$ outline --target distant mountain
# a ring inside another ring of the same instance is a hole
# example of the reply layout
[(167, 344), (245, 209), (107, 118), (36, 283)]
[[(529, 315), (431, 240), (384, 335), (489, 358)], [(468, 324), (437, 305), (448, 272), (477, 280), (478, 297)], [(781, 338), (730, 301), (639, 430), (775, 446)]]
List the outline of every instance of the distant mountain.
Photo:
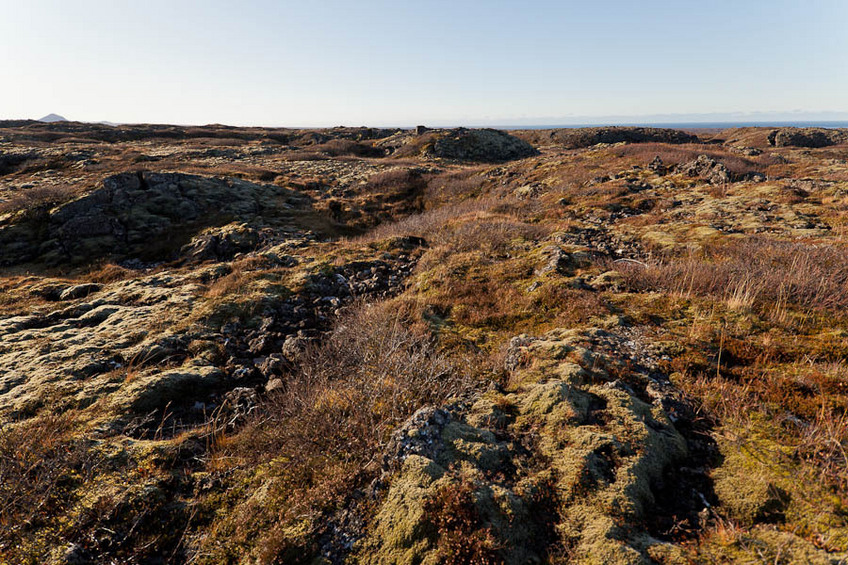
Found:
[(39, 119), (38, 121), (50, 123), (55, 122), (59, 122), (68, 121), (67, 119), (59, 115), (51, 113)]

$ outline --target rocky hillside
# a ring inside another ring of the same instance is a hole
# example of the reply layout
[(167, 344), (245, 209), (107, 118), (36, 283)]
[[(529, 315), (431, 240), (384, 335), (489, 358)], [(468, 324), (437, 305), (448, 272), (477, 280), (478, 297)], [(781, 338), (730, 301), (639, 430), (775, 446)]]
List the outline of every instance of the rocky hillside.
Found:
[(848, 144), (827, 130), (828, 143), (814, 143), (817, 133), (751, 128), (702, 135), (641, 127), (530, 131), (339, 128), (317, 130), (0, 122), (0, 563), (284, 563), (451, 564), (478, 563), (848, 563), (848, 318)]

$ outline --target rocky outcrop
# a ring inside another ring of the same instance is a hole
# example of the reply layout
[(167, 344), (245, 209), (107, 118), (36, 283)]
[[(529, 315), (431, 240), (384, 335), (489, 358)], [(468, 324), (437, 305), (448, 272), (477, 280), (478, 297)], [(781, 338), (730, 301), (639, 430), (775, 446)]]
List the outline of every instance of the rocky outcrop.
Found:
[[(320, 272), (304, 273), (296, 291), (274, 286), (260, 290), (246, 282), (242, 286), (255, 289), (249, 302), (241, 310), (234, 297), (221, 301), (208, 298), (205, 282), (213, 282), (232, 273), (229, 265), (202, 265), (186, 273), (155, 274), (106, 284), (73, 282), (33, 277), (23, 287), (30, 294), (48, 299), (41, 308), (25, 315), (0, 317), (0, 421), (30, 417), (48, 405), (53, 409), (83, 409), (95, 404), (104, 428), (141, 438), (166, 417), (188, 425), (224, 403), (226, 393), (234, 388), (261, 390), (266, 382), (282, 376), (306, 346), (330, 329), (338, 311), (355, 299), (380, 299), (400, 291), (415, 262), (422, 240), (399, 238), (388, 244), (381, 259), (353, 261)], [(271, 258), (272, 252), (254, 257), (276, 271), (299, 265), (295, 257), (283, 262)]]
[(450, 130), (436, 139), (429, 152), (434, 157), (459, 160), (489, 162), (498, 162), (524, 158), (538, 154), (537, 150), (527, 142), (499, 130), (489, 129), (472, 130), (463, 128)]
[(381, 507), (364, 538), (355, 545), (362, 563), (437, 563), (453, 554), (505, 563), (545, 562), (552, 555), (568, 554), (577, 562), (648, 563), (673, 557), (678, 550), (653, 531), (651, 521), (670, 489), (681, 500), (701, 499), (691, 486), (663, 484), (676, 473), (667, 473), (689, 455), (689, 449), (677, 426), (692, 415), (661, 376), (635, 372), (626, 383), (613, 376), (615, 361), (602, 351), (605, 347), (626, 349), (625, 342), (598, 329), (585, 332), (556, 330), (540, 338), (522, 336), (513, 340), (508, 357), (513, 373), (510, 392), (489, 391), (465, 410), (460, 406), (422, 409), (395, 433), (388, 449), (387, 469), (394, 470)]
[(683, 143), (698, 143), (700, 139), (695, 135), (674, 129), (642, 127), (616, 127), (569, 128), (538, 130), (526, 130), (514, 133), (519, 137), (537, 145), (561, 145), (567, 148), (579, 148), (588, 147), (602, 143), (610, 144), (615, 143), (637, 143), (654, 142), (678, 144)]
[(425, 130), (420, 134), (415, 131), (404, 131), (381, 142), (379, 146), (398, 156), (414, 157), (418, 156), (465, 161), (488, 162), (503, 162), (537, 155), (538, 151), (526, 141), (499, 130), (458, 128), (449, 130)]
[(755, 171), (750, 171), (742, 173), (732, 171), (723, 163), (707, 155), (702, 154), (692, 161), (679, 164), (672, 169), (672, 173), (681, 174), (688, 177), (699, 178), (713, 185), (722, 185), (727, 183), (748, 180), (756, 182), (763, 182), (766, 178), (763, 173)]
[[(138, 257), (147, 260), (169, 259), (193, 234), (203, 228), (256, 217), (265, 212), (308, 207), (308, 202), (286, 189), (271, 185), (260, 185), (236, 179), (219, 179), (186, 174), (141, 172), (118, 174), (105, 179), (101, 187), (80, 198), (39, 215), (8, 219), (6, 225), (0, 224), (0, 261), (7, 265), (30, 261), (36, 261), (54, 265), (65, 263), (79, 264), (105, 258)], [(202, 256), (217, 252), (217, 245), (225, 255), (246, 243), (242, 237), (236, 246), (234, 232), (222, 239), (211, 234), (207, 243), (187, 252)]]
[(222, 139), (244, 141), (256, 141), (300, 144), (302, 139), (309, 141), (309, 136), (314, 132), (319, 132), (321, 141), (316, 141), (314, 137), (311, 143), (322, 143), (330, 139), (377, 139), (397, 133), (397, 129), (358, 127), (338, 127), (315, 130), (306, 130), (283, 128), (258, 128), (215, 125), (189, 127), (161, 124), (129, 124), (113, 125), (70, 121), (52, 122), (44, 122), (32, 120), (0, 120), (0, 129), (4, 129), (8, 140), (48, 142), (73, 138), (110, 143), (157, 140), (161, 142), (197, 139)]
[[(36, 412), (49, 403), (55, 410), (63, 406), (85, 407), (102, 400), (105, 406), (120, 406), (121, 410), (137, 408), (150, 411), (154, 396), (164, 404), (174, 397), (152, 393), (156, 389), (162, 391), (172, 379), (171, 374), (150, 369), (157, 364), (177, 365), (187, 357), (186, 340), (177, 337), (163, 326), (188, 316), (201, 289), (186, 276), (157, 275), (102, 288), (98, 285), (67, 285), (53, 289), (60, 301), (55, 309), (0, 320), (0, 418), (19, 418)], [(213, 369), (210, 363), (197, 360), (181, 369), (179, 379), (187, 385), (190, 373), (206, 383), (211, 381), (199, 375)]]
[(824, 147), (839, 144), (848, 143), (848, 129), (804, 128), (781, 128), (771, 131), (768, 135), (768, 141), (770, 145), (778, 147), (791, 146), (813, 148)]
[(31, 158), (36, 153), (33, 151), (18, 151), (14, 152), (10, 151), (0, 151), (0, 175), (6, 174), (12, 170), (17, 166)]
[(180, 255), (190, 262), (213, 261), (224, 261), (232, 259), (239, 253), (245, 253), (254, 250), (262, 244), (266, 235), (244, 223), (233, 223), (225, 226), (207, 229), (180, 250)]
[(690, 177), (697, 177), (705, 180), (711, 184), (719, 185), (731, 182), (732, 178), (730, 173), (725, 165), (706, 155), (699, 155), (695, 160), (685, 163), (679, 165), (675, 168), (675, 172)]

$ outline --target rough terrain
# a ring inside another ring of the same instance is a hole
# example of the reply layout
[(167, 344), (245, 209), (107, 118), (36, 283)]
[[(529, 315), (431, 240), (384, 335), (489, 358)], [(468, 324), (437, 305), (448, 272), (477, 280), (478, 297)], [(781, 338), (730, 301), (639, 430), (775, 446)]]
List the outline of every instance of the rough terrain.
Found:
[(848, 317), (848, 148), (845, 130), (743, 128), (714, 133), (638, 128), (515, 131), (348, 128), (313, 130), (142, 125), (128, 126), (0, 121), (0, 563), (625, 563), (848, 563)]

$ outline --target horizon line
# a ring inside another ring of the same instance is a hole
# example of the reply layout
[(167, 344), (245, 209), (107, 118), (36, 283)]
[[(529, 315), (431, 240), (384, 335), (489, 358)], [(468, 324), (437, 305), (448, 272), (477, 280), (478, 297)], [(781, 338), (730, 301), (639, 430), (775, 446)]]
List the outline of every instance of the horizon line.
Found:
[(557, 116), (526, 118), (479, 119), (463, 122), (453, 119), (418, 120), (414, 122), (372, 125), (319, 124), (305, 125), (236, 124), (213, 121), (205, 123), (187, 123), (147, 121), (83, 120), (69, 119), (56, 112), (47, 113), (40, 118), (0, 118), (0, 121), (29, 121), (40, 122), (45, 118), (53, 116), (64, 118), (51, 123), (65, 121), (96, 125), (126, 126), (133, 125), (170, 125), (180, 127), (197, 127), (212, 126), (278, 129), (315, 129), (345, 127), (360, 127), (409, 129), (422, 125), (432, 128), (453, 128), (458, 127), (481, 128), (540, 129), (551, 128), (610, 127), (622, 126), (626, 127), (687, 126), (726, 124), (734, 126), (763, 127), (777, 127), (799, 123), (807, 124), (848, 123), (848, 111), (792, 111), (729, 112), (586, 116)]

